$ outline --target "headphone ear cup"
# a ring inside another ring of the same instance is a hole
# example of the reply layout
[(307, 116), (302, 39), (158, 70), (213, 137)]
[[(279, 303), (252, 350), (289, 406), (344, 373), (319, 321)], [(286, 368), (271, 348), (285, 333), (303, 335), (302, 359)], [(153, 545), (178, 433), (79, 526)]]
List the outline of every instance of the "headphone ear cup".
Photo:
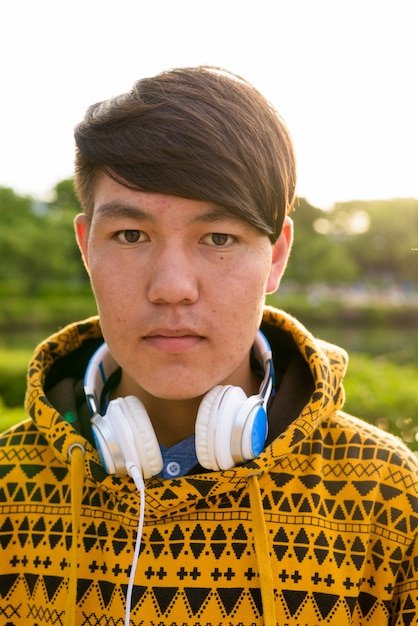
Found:
[(198, 460), (201, 466), (207, 469), (219, 470), (215, 453), (215, 429), (213, 425), (214, 408), (218, 405), (223, 391), (223, 387), (218, 385), (213, 388), (203, 397), (198, 410), (195, 426), (195, 447)]
[(123, 405), (124, 411), (134, 436), (134, 442), (138, 458), (140, 462), (137, 466), (141, 471), (144, 478), (150, 478), (160, 473), (163, 468), (163, 460), (159, 444), (149, 416), (142, 402), (136, 396), (128, 396), (124, 398), (119, 398)]
[[(241, 449), (242, 429), (236, 429), (236, 417), (241, 408), (248, 399), (245, 393), (240, 387), (229, 386), (216, 386), (205, 395), (201, 402), (196, 419), (196, 439), (195, 444), (197, 457), (200, 464), (208, 469), (219, 470), (226, 470), (232, 468), (236, 463), (245, 460), (241, 454), (238, 459), (232, 456), (232, 448)], [(237, 438), (239, 440), (234, 444), (233, 440)]]
[(268, 427), (268, 420), (266, 412), (259, 398), (252, 396), (246, 402), (240, 410), (239, 414), (237, 415), (235, 427), (241, 430), (242, 434), (240, 441), (236, 438), (232, 437), (231, 448), (232, 456), (236, 462), (240, 462), (252, 459), (258, 456), (264, 448), (267, 437)]
[(91, 420), (91, 427), (95, 445), (101, 459), (104, 469), (108, 474), (125, 475), (126, 473), (124, 459), (120, 449), (119, 443), (114, 433), (111, 425), (106, 417), (96, 413)]
[(130, 473), (129, 468), (133, 466), (137, 467), (145, 479), (160, 473), (163, 467), (163, 462), (160, 448), (149, 417), (142, 402), (134, 396), (128, 396), (115, 399), (110, 402), (105, 416), (96, 416), (92, 421), (93, 426), (97, 429), (94, 433), (97, 447), (108, 472), (123, 475)]

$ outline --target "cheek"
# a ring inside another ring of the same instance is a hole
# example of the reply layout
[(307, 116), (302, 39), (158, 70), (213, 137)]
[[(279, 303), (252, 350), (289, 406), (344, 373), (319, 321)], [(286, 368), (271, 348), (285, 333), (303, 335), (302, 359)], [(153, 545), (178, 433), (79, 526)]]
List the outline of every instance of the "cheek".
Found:
[(90, 258), (90, 280), (99, 311), (100, 316), (106, 314), (121, 315), (127, 307), (127, 303), (132, 300), (134, 290), (134, 286), (132, 281), (126, 273), (126, 269), (115, 267), (114, 263), (109, 263), (105, 255), (92, 255)]
[(261, 321), (263, 308), (265, 303), (266, 287), (268, 276), (268, 264), (265, 263), (261, 264), (252, 264), (242, 269), (232, 282), (219, 289), (220, 306), (226, 313), (230, 321), (231, 325), (236, 327), (235, 332), (241, 329), (244, 336), (257, 330)]
[(244, 300), (250, 304), (255, 304), (265, 297), (271, 264), (269, 255), (267, 254), (255, 259), (248, 258), (246, 263), (242, 263), (240, 270), (236, 278), (236, 291), (241, 293)]

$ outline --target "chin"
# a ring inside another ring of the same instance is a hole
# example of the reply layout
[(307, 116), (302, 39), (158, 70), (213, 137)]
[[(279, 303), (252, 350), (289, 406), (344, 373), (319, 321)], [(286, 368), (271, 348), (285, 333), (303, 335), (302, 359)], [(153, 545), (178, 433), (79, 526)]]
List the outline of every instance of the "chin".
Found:
[(172, 386), (164, 388), (165, 387), (158, 386), (155, 388), (148, 386), (144, 386), (143, 388), (145, 392), (157, 400), (179, 402), (186, 402), (195, 400), (199, 400), (206, 394), (210, 387), (203, 388), (201, 385), (188, 387), (179, 385)]
[(165, 401), (180, 402), (187, 402), (191, 401), (200, 400), (205, 395), (206, 391), (202, 392), (188, 392), (184, 391), (180, 392), (178, 390), (174, 391), (169, 391), (165, 392), (160, 390), (156, 394), (152, 394), (156, 399)]

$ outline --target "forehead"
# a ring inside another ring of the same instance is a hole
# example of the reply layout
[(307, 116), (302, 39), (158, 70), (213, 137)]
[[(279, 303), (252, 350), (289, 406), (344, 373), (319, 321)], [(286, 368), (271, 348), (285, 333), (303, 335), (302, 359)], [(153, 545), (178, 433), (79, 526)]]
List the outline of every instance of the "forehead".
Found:
[(93, 221), (114, 220), (121, 218), (144, 219), (154, 221), (161, 217), (171, 215), (177, 219), (182, 216), (193, 221), (217, 221), (221, 220), (238, 221), (248, 224), (245, 219), (227, 208), (208, 201), (191, 199), (155, 192), (148, 192), (136, 190), (119, 183), (105, 174), (101, 173), (96, 182), (95, 186), (93, 208)]

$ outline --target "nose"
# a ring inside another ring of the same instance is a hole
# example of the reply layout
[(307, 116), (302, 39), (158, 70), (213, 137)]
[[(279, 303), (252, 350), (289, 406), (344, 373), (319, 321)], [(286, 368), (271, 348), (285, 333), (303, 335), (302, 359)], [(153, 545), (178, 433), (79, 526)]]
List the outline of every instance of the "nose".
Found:
[(178, 246), (171, 245), (159, 250), (153, 259), (152, 268), (150, 268), (150, 278), (148, 292), (149, 300), (154, 303), (168, 303), (172, 304), (185, 303), (189, 304), (195, 302), (198, 297), (198, 282), (196, 272), (196, 268), (189, 254)]

